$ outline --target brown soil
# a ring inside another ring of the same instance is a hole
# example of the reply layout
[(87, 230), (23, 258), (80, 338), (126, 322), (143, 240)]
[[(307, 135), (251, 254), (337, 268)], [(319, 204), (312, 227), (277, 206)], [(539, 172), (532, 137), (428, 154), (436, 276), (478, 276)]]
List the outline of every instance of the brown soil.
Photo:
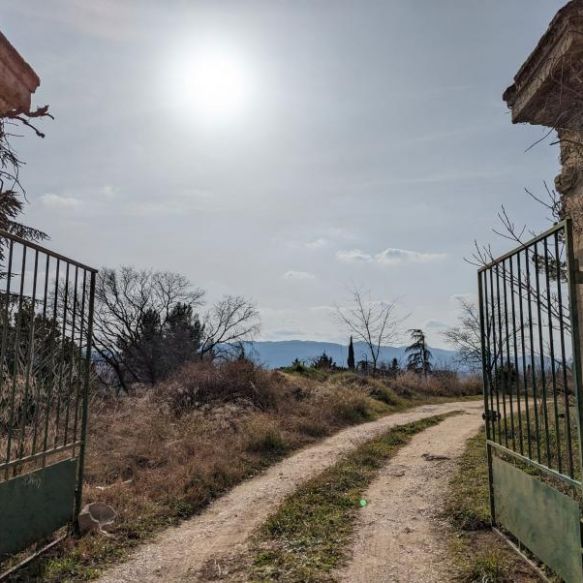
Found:
[[(438, 484), (446, 484), (439, 476), (447, 476), (449, 460), (427, 461), (420, 456), (424, 453), (455, 456), (463, 450), (465, 439), (478, 430), (483, 403), (477, 401), (423, 406), (405, 413), (395, 414), (373, 422), (346, 429), (316, 445), (305, 449), (274, 466), (261, 475), (238, 486), (210, 506), (206, 511), (175, 528), (168, 529), (152, 542), (142, 547), (126, 562), (112, 569), (99, 579), (100, 583), (145, 583), (200, 582), (220, 579), (234, 556), (244, 553), (247, 541), (256, 528), (261, 525), (283, 499), (303, 483), (336, 462), (340, 456), (364, 442), (376, 437), (392, 427), (416, 421), (423, 418), (455, 411), (464, 411), (471, 414), (457, 417), (421, 435), (432, 435), (443, 427), (437, 438), (440, 443), (433, 441), (420, 448), (417, 461), (415, 455), (407, 462), (413, 471), (406, 479), (411, 491), (405, 500), (395, 481), (383, 494), (383, 501), (370, 506), (370, 520), (374, 520), (377, 509), (390, 503), (392, 498), (400, 500), (400, 505), (412, 506), (411, 499), (414, 494), (422, 496), (424, 492), (434, 492), (416, 505), (417, 511), (409, 516), (421, 526), (433, 516), (431, 506), (440, 492)], [(397, 561), (402, 560), (402, 552), (392, 556), (385, 552), (393, 567)], [(395, 465), (405, 465), (405, 461), (399, 453), (399, 461), (389, 464), (387, 472), (394, 471)], [(434, 581), (430, 579), (388, 579), (383, 581)], [(433, 543), (430, 541), (425, 550), (430, 553)], [(364, 555), (356, 556), (359, 563), (365, 559)], [(208, 573), (208, 567), (213, 564), (213, 574)], [(405, 478), (394, 476), (393, 481)]]

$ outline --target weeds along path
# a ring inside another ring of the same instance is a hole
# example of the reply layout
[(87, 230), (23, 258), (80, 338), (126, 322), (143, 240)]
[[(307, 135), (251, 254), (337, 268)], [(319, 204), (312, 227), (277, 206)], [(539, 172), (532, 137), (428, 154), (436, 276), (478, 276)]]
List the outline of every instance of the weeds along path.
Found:
[(450, 525), (439, 516), (448, 486), (448, 482), (455, 471), (456, 458), (463, 454), (467, 440), (475, 435), (481, 425), (481, 410), (474, 410), (472, 414), (450, 417), (440, 424), (414, 436), (410, 443), (401, 449), (370, 486), (364, 497), (370, 502), (359, 514), (356, 536), (351, 551), (352, 561), (336, 578), (343, 583), (444, 583), (454, 580), (456, 574), (451, 565), (449, 546)]
[[(346, 429), (316, 445), (302, 450), (270, 468), (263, 474), (239, 485), (228, 494), (214, 502), (208, 509), (177, 527), (169, 529), (141, 548), (126, 562), (108, 571), (98, 581), (102, 583), (159, 583), (216, 581), (223, 579), (222, 574), (229, 569), (230, 558), (244, 552), (248, 538), (259, 527), (284, 499), (301, 484), (337, 461), (339, 457), (362, 443), (380, 435), (392, 427), (409, 423), (428, 417), (455, 411), (465, 411), (471, 415), (457, 416), (445, 425), (450, 430), (460, 424), (469, 425), (460, 436), (457, 429), (450, 438), (447, 429), (440, 435), (444, 442), (451, 442), (456, 453), (462, 451), (466, 434), (477, 430), (483, 405), (481, 401), (461, 402), (422, 406), (403, 413), (394, 414), (373, 422)], [(421, 472), (413, 489), (417, 494), (427, 489), (428, 471), (436, 463), (423, 461), (425, 472)], [(392, 486), (383, 493), (383, 499), (396, 495), (404, 507), (411, 503), (403, 498)], [(399, 552), (391, 558), (398, 561)]]

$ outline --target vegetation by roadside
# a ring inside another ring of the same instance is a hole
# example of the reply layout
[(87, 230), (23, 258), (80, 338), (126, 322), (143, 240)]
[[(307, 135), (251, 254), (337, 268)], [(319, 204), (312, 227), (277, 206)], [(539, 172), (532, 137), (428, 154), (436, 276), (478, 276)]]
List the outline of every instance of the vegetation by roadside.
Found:
[(451, 546), (453, 555), (460, 572), (459, 580), (464, 583), (533, 583), (541, 581), (538, 575), (523, 561), (494, 533), (490, 529), (490, 519), (487, 462), (484, 431), (468, 441), (466, 450), (459, 462), (457, 470), (450, 483), (449, 493), (445, 508), (445, 514), (454, 528), (454, 535)]
[(196, 363), (185, 367), (168, 380), (154, 386), (135, 387), (128, 396), (97, 395), (93, 396), (86, 479), (85, 502), (99, 501), (111, 505), (119, 515), (111, 537), (88, 535), (79, 540), (71, 539), (63, 546), (12, 577), (13, 582), (67, 583), (94, 579), (106, 565), (123, 560), (132, 549), (161, 530), (199, 512), (215, 498), (297, 449), (310, 444), (343, 428), (424, 403), (445, 400), (425, 391), (421, 378), (415, 391), (408, 385), (402, 389), (395, 382), (349, 373), (329, 373), (318, 376), (266, 371), (244, 360), (220, 364)]
[(385, 463), (390, 458), (417, 433), (439, 423), (446, 416), (437, 416), (392, 429), (380, 437), (363, 444), (336, 464), (303, 486), (286, 500), (282, 506), (269, 519), (257, 537), (252, 550), (254, 558), (246, 580), (261, 583), (276, 581), (283, 583), (331, 583), (335, 581), (333, 572), (345, 560), (349, 541), (352, 534), (359, 506), (366, 503), (362, 498), (363, 493)]

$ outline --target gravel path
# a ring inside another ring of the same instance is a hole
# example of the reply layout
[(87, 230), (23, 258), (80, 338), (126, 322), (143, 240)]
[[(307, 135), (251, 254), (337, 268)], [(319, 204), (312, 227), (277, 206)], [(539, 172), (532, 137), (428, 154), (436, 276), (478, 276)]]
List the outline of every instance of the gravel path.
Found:
[(482, 422), (479, 410), (467, 415), (455, 416), (413, 437), (412, 441), (398, 452), (369, 488), (365, 496), (369, 503), (359, 515), (357, 533), (352, 550), (352, 562), (337, 576), (342, 583), (445, 583), (455, 578), (448, 559), (448, 537), (449, 525), (438, 517), (449, 480), (455, 468), (455, 459), (463, 453), (466, 440), (476, 434)]
[[(244, 552), (248, 538), (266, 519), (284, 499), (302, 483), (318, 474), (337, 461), (339, 457), (362, 443), (379, 435), (392, 427), (409, 423), (428, 417), (455, 411), (465, 411), (472, 415), (457, 417), (445, 426), (449, 428), (456, 428), (462, 418), (467, 429), (450, 437), (442, 431), (442, 440), (451, 443), (455, 452), (462, 449), (465, 436), (478, 428), (483, 403), (476, 401), (424, 406), (344, 430), (318, 444), (302, 450), (272, 467), (261, 475), (241, 484), (211, 505), (208, 509), (177, 527), (166, 530), (150, 543), (143, 546), (126, 562), (108, 571), (99, 579), (98, 583), (160, 583), (217, 581), (222, 578), (223, 565), (229, 565), (229, 557)], [(415, 489), (421, 494), (427, 489), (427, 476), (423, 473), (417, 476), (418, 481)], [(422, 467), (434, 473), (440, 465), (423, 461)], [(389, 500), (392, 490), (385, 490), (385, 497)], [(392, 559), (400, 560), (399, 552)], [(400, 496), (400, 504), (407, 505)], [(431, 581), (424, 579), (410, 579), (417, 581)], [(370, 511), (374, 512), (374, 503)], [(213, 567), (209, 573), (209, 564)]]

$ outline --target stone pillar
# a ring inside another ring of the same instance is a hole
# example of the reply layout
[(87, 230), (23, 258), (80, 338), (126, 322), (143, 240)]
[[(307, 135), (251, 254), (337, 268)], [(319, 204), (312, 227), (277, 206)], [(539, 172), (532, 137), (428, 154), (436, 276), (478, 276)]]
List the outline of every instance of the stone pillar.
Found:
[(522, 66), (515, 77), (513, 85), (506, 90), (503, 97), (511, 110), (513, 123), (527, 123), (544, 126), (557, 131), (561, 146), (561, 158), (562, 170), (555, 182), (557, 191), (562, 195), (565, 213), (573, 219), (574, 225), (576, 254), (583, 260), (583, 0), (572, 0), (558, 12), (535, 49)]
[[(534, 50), (515, 76), (513, 85), (506, 90), (503, 97), (511, 110), (513, 123), (527, 123), (544, 126), (557, 131), (561, 150), (561, 172), (555, 181), (556, 190), (561, 194), (564, 214), (572, 219), (574, 235), (574, 252), (579, 265), (583, 269), (583, 0), (572, 0), (559, 11)], [(583, 347), (583, 286), (578, 284), (580, 342)]]
[(0, 117), (30, 112), (31, 106), (31, 96), (39, 86), (40, 80), (34, 71), (10, 43), (2, 33), (0, 33)]

